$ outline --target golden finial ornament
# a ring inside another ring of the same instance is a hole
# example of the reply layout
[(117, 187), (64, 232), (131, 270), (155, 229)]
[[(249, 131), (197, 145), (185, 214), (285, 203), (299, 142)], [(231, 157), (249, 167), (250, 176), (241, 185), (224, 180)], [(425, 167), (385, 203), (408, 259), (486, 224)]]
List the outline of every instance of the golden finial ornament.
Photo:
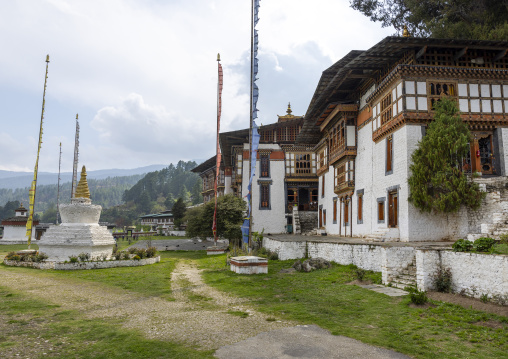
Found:
[(288, 103), (288, 107), (287, 111), (286, 111), (288, 115), (291, 115), (292, 112), (290, 102)]
[(50, 62), (49, 55), (50, 54), (47, 54), (46, 61), (48, 64)]
[(217, 61), (221, 61), (220, 57), (220, 53), (218, 53), (217, 56)]
[(404, 25), (403, 32), (403, 37), (410, 37), (410, 35), (406, 25)]
[(86, 179), (87, 175), (85, 166), (82, 167), (82, 168), (80, 180), (76, 189), (75, 196), (75, 198), (85, 198), (90, 199), (90, 194), (88, 184)]

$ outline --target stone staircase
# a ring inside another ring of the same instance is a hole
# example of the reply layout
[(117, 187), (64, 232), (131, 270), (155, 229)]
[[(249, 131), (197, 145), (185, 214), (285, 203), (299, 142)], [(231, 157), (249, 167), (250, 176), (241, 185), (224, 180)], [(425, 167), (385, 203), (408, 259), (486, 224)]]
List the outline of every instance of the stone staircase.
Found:
[(391, 229), (387, 228), (381, 228), (366, 236), (366, 239), (378, 242), (384, 242), (385, 240), (385, 236), (389, 231)]
[(301, 211), (303, 212), (299, 212), (299, 217), (301, 229), (301, 233), (307, 233), (311, 232), (317, 227), (318, 223), (318, 212), (316, 211)]
[(391, 280), (390, 284), (394, 287), (398, 288), (403, 289), (408, 286), (412, 286), (416, 287), (416, 257), (414, 257), (411, 264), (410, 264), (404, 269), (394, 278)]

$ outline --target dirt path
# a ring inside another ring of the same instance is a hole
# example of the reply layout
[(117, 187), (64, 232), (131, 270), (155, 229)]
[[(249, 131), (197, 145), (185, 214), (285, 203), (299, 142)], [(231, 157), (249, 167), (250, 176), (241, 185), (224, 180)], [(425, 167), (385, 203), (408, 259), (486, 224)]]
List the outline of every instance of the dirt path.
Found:
[[(181, 260), (172, 273), (172, 288), (175, 301), (169, 301), (155, 297), (147, 297), (137, 293), (96, 283), (60, 278), (53, 278), (26, 272), (23, 273), (0, 269), (1, 285), (20, 291), (29, 296), (59, 305), (66, 310), (77, 310), (89, 318), (121, 318), (125, 327), (143, 332), (147, 338), (183, 343), (205, 349), (216, 349), (222, 346), (232, 344), (263, 332), (294, 325), (294, 323), (277, 321), (267, 321), (267, 316), (252, 309), (247, 302), (216, 290), (204, 284), (196, 264), (191, 261)], [(249, 313), (248, 317), (244, 318), (227, 313), (233, 311)]]

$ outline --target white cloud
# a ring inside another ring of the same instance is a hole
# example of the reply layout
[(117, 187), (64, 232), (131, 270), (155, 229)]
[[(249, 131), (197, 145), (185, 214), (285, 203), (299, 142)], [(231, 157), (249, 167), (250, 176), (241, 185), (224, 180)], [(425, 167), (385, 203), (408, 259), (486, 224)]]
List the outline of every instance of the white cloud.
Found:
[[(67, 166), (72, 160), (74, 128), (71, 124), (76, 112), (80, 112), (82, 132), (80, 153), (91, 168), (134, 167), (155, 163), (166, 163), (183, 158), (206, 158), (214, 152), (217, 74), (216, 53), (221, 52), (224, 75), (222, 130), (227, 131), (246, 127), (249, 119), (249, 96), (250, 2), (234, 0), (177, 0), (167, 1), (107, 0), (27, 0), (0, 2), (0, 31), (10, 36), (0, 37), (0, 47), (5, 56), (0, 56), (0, 93), (16, 92), (16, 100), (1, 105), (0, 122), (9, 121), (8, 133), (13, 138), (22, 138), (27, 130), (35, 138), (38, 134), (37, 123), (27, 122), (26, 118), (36, 119), (40, 109), (45, 55), (51, 55), (46, 102), (49, 120), (45, 123), (44, 146), (41, 161), (52, 172), (57, 165), (57, 148), (59, 140), (64, 142), (64, 161)], [(283, 114), (290, 100), (295, 114), (304, 114), (322, 71), (352, 49), (367, 49), (392, 31), (381, 28), (350, 8), (348, 0), (315, 0), (310, 2), (283, 0), (261, 1), (259, 29), (260, 85), (260, 119), (264, 124), (276, 121), (276, 114)], [(5, 168), (17, 166), (1, 156), (0, 167)], [(20, 107), (30, 109), (28, 118), (20, 116)], [(34, 150), (30, 148), (26, 157), (30, 158)]]

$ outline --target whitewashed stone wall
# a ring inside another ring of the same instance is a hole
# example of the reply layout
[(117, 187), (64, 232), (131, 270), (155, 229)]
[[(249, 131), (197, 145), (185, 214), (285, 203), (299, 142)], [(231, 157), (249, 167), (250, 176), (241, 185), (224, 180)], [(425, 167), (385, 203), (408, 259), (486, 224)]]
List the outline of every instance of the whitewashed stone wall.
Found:
[(305, 257), (306, 253), (306, 241), (282, 241), (274, 240), (265, 236), (263, 239), (263, 247), (271, 251), (278, 253), (279, 259), (281, 260), (296, 259)]
[(503, 156), (500, 160), (501, 174), (505, 176), (508, 176), (508, 128), (501, 128), (497, 130), (498, 134), (499, 148), (500, 156)]
[(382, 247), (373, 245), (348, 244), (336, 243), (312, 242), (308, 242), (308, 256), (311, 258), (322, 258), (344, 265), (353, 264), (362, 269), (376, 271), (381, 271)]
[(446, 268), (450, 269), (452, 277), (452, 290), (455, 292), (464, 292), (468, 295), (473, 296), (478, 298), (485, 294), (492, 298), (496, 296), (508, 296), (508, 256), (504, 255), (492, 255), (484, 254), (455, 252), (443, 250), (424, 250), (416, 249), (417, 276), (417, 281), (418, 289), (426, 291), (435, 289), (435, 274), (438, 268)]

